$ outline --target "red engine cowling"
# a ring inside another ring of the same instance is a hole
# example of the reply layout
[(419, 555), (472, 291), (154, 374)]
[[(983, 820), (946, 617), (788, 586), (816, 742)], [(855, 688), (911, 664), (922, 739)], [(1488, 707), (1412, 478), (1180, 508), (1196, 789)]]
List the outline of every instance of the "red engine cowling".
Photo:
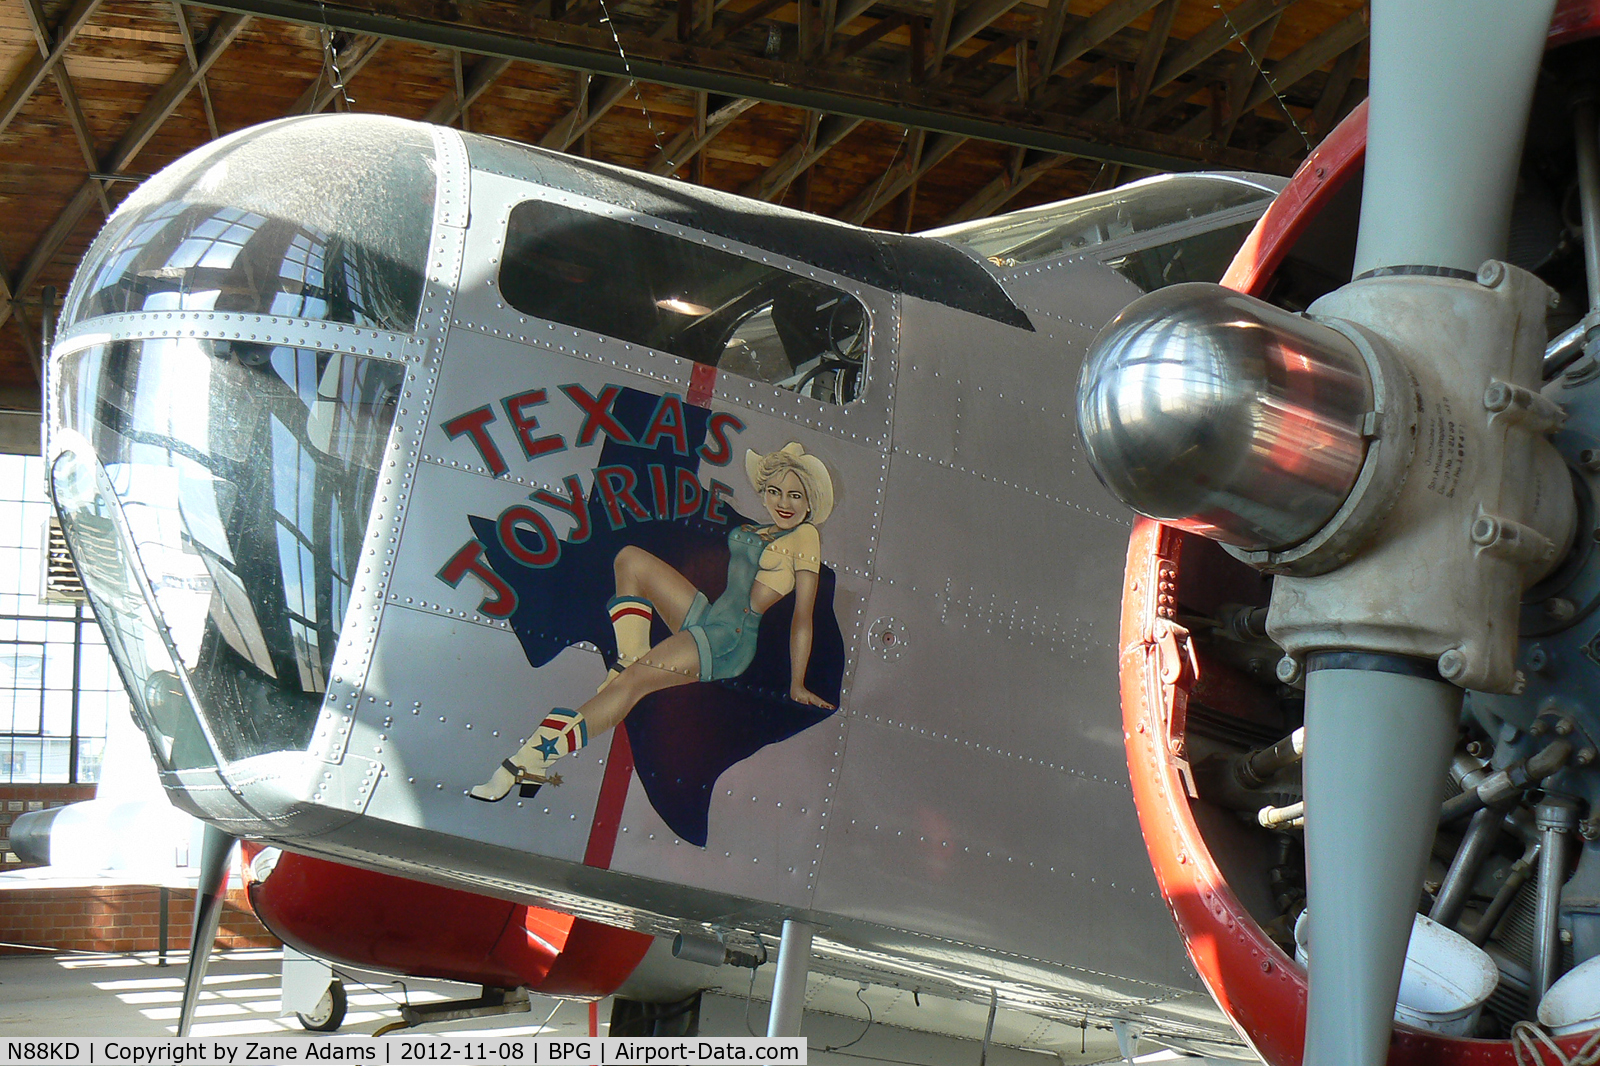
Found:
[[(1215, 999), (1252, 1046), (1271, 1066), (1300, 1066), (1308, 995), (1305, 972), (1267, 933), (1234, 891), (1215, 846), (1219, 819), (1198, 800), (1190, 759), (1190, 699), (1250, 719), (1260, 690), (1226, 663), (1211, 661), (1177, 619), (1180, 607), (1200, 612), (1225, 602), (1265, 605), (1263, 579), (1203, 539), (1143, 518), (1135, 522), (1125, 574), (1120, 641), (1120, 671), (1125, 741), (1135, 803), (1156, 876), (1192, 960)], [(1222, 283), (1262, 298), (1272, 298), (1286, 254), (1363, 170), (1367, 111), (1364, 103), (1319, 145), (1248, 238)], [(1397, 1025), (1390, 1048), (1390, 1063), (1515, 1065), (1517, 1059), (1510, 1041), (1454, 1038)], [(1600, 36), (1600, 0), (1562, 0), (1551, 27), (1550, 48)], [(1557, 1040), (1569, 1056), (1593, 1034), (1585, 1033)]]
[[(614, 992), (635, 969), (654, 939), (649, 935), (592, 922), (571, 915), (283, 851), (266, 879), (248, 881), (249, 898), (258, 917), (276, 936), (297, 949), (333, 962), (413, 976), (438, 978), (502, 988), (523, 987), (547, 995), (596, 1000)], [(260, 849), (247, 845), (247, 860)]]

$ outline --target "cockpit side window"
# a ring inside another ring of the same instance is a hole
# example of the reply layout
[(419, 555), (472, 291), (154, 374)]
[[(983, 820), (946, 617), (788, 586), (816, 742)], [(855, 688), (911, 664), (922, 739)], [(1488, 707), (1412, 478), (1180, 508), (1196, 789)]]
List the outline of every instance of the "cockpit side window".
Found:
[(534, 199), (518, 205), (511, 212), (499, 282), (505, 300), (522, 313), (642, 345), (832, 403), (848, 403), (861, 390), (870, 330), (866, 310), (858, 299), (838, 288), (686, 239), (600, 215)]

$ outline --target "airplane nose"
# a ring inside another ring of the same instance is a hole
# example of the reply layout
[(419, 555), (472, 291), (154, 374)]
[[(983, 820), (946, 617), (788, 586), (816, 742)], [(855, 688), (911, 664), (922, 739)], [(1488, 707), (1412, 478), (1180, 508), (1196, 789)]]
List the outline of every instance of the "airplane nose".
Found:
[(1080, 435), (1097, 477), (1129, 507), (1145, 515), (1249, 551), (1280, 549), (1302, 542), (1328, 523), (1355, 488), (1366, 450), (1362, 424), (1373, 407), (1372, 375), (1355, 343), (1339, 331), (1220, 286), (1196, 283), (1173, 286), (1137, 299), (1101, 332), (1085, 361), (1077, 398)]
[(52, 824), (63, 807), (20, 814), (11, 827), (9, 847), (23, 863), (50, 864), (50, 837)]

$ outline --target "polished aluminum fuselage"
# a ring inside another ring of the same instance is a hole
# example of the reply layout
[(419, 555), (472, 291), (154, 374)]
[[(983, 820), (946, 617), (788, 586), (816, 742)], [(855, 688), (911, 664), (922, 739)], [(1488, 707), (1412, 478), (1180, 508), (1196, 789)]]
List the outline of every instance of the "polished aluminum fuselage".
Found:
[[(94, 343), (161, 336), (276, 344), (399, 362), (405, 371), (326, 694), (307, 750), (272, 752), (204, 769), (166, 769), (163, 779), (174, 801), (228, 832), (412, 877), (535, 902), (657, 933), (771, 934), (791, 916), (818, 925), (817, 969), (963, 998), (988, 998), (1053, 1019), (1127, 1017), (1174, 1038), (1234, 1040), (1192, 972), (1145, 859), (1124, 766), (1116, 680), (1119, 593), (1129, 522), (1082, 458), (1073, 410), (1080, 364), (1095, 332), (1140, 290), (1104, 262), (1099, 248), (1005, 268), (966, 252), (1034, 326), (1030, 329), (833, 272), (750, 243), (473, 165), (462, 134), (433, 128), (437, 186), (418, 327), (409, 333), (274, 315), (205, 311), (124, 314), (71, 323), (57, 340), (52, 366)], [(747, 446), (763, 453), (797, 440), (831, 467), (837, 501), (820, 537), (846, 660), (839, 711), (789, 739), (763, 747), (715, 779), (705, 847), (686, 843), (657, 816), (636, 777), (607, 771), (617, 754), (609, 732), (562, 766), (564, 784), (486, 806), (465, 793), (523, 741), (551, 707), (578, 707), (606, 677), (601, 651), (579, 643), (534, 669), (510, 624), (481, 609), (492, 597), (474, 576), (447, 581), (440, 571), (474, 535), (468, 516), (495, 516), (575, 477), (591, 489), (605, 435), (583, 444), (584, 413), (557, 394), (572, 384), (597, 397), (609, 386), (673, 396), (738, 418), (729, 506), (746, 516), (763, 513), (740, 462)], [(779, 267), (853, 294), (869, 314), (870, 344), (860, 396), (837, 405), (724, 372), (709, 382), (696, 362), (516, 312), (495, 284), (511, 207), (532, 198), (605, 214)], [(536, 388), (553, 398), (538, 410), (540, 430), (566, 446), (526, 460), (503, 419), (489, 426), (509, 469), (497, 476), (472, 434), (446, 432), (446, 420)], [(51, 459), (62, 446), (62, 410), (51, 408)], [(733, 198), (694, 193), (718, 210), (748, 210)]]

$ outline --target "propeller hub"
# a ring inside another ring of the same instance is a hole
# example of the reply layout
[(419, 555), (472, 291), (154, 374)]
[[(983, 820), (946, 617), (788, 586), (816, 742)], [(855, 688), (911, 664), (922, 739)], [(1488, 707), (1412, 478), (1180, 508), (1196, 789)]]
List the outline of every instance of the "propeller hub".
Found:
[(1279, 550), (1305, 541), (1330, 521), (1356, 485), (1366, 450), (1362, 424), (1373, 407), (1372, 377), (1359, 349), (1339, 331), (1220, 286), (1196, 283), (1171, 286), (1136, 300), (1104, 329), (1090, 350), (1078, 389), (1079, 428), (1090, 461), (1099, 479), (1128, 506), (1144, 515), (1248, 551)]

